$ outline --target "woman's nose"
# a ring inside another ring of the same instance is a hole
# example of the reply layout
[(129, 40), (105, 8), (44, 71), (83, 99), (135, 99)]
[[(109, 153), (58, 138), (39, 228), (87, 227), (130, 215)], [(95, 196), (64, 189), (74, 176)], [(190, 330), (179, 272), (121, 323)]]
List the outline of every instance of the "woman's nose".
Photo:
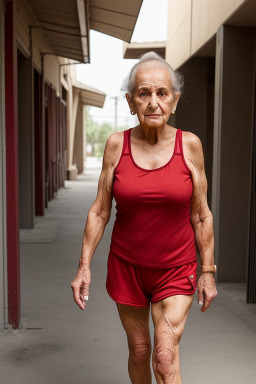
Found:
[(156, 109), (158, 105), (158, 101), (157, 96), (156, 94), (152, 93), (150, 98), (149, 101), (151, 109)]

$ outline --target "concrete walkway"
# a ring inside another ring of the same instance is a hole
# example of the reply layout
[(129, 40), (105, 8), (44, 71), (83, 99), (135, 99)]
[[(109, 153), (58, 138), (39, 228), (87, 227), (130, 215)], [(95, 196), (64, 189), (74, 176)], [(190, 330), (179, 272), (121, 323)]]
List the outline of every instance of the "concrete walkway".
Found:
[[(108, 224), (103, 237), (93, 257), (91, 268), (92, 274), (89, 301), (85, 311), (81, 311), (73, 302), (70, 284), (74, 277), (77, 267), (80, 254), (82, 237), (88, 211), (96, 196), (99, 169), (87, 169), (84, 175), (79, 175), (77, 182), (66, 181), (66, 188), (59, 191), (55, 199), (50, 202), (46, 216), (39, 219), (33, 231), (21, 230), (21, 284), (22, 328), (17, 331), (8, 330), (0, 335), (0, 384), (129, 384), (127, 365), (128, 352), (126, 337), (119, 319), (115, 304), (106, 292), (105, 285), (110, 238), (115, 217), (115, 206), (114, 201), (111, 220)], [(256, 379), (256, 305), (246, 305), (245, 284), (217, 284), (218, 295), (209, 310), (202, 313), (195, 297), (180, 344), (181, 368), (183, 384), (254, 384)], [(153, 338), (153, 328), (151, 320), (151, 334)]]

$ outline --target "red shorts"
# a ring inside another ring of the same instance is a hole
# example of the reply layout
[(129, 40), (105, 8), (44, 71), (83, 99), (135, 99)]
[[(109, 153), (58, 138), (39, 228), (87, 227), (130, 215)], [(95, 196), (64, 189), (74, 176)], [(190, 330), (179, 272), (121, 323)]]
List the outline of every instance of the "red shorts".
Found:
[(134, 306), (149, 307), (151, 302), (155, 302), (174, 295), (192, 295), (196, 292), (197, 278), (197, 260), (178, 267), (153, 269), (134, 265), (114, 255), (110, 250), (107, 263), (107, 270), (106, 288), (109, 295), (115, 302)]

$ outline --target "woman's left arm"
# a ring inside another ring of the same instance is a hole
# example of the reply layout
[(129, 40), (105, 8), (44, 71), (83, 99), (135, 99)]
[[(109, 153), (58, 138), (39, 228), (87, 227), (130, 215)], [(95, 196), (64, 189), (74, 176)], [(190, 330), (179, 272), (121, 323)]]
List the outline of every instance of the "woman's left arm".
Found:
[[(188, 164), (192, 174), (193, 190), (191, 205), (191, 221), (193, 225), (195, 233), (195, 236), (201, 260), (201, 265), (210, 266), (214, 265), (214, 243), (213, 220), (213, 216), (209, 208), (207, 201), (207, 181), (204, 166), (204, 155), (201, 140), (194, 134), (190, 132), (184, 132), (184, 140), (186, 144), (184, 147), (184, 155)], [(201, 312), (206, 311), (217, 294), (214, 275), (212, 272), (205, 272), (200, 275), (197, 283), (198, 299), (199, 304), (202, 304)]]

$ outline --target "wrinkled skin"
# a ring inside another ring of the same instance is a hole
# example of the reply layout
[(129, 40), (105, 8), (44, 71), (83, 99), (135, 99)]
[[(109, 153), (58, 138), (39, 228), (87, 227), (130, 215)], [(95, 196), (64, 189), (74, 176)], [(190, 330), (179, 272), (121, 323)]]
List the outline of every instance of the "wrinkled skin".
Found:
[[(176, 109), (180, 94), (173, 94), (169, 73), (163, 66), (146, 65), (140, 67), (136, 76), (134, 96), (126, 95), (131, 111), (137, 113), (140, 124), (132, 130), (132, 137), (137, 139), (137, 156), (146, 162), (145, 168), (156, 168), (164, 164), (162, 149), (167, 140), (171, 140), (175, 133), (175, 129), (167, 124), (171, 112)], [(91, 280), (90, 265), (92, 256), (103, 234), (110, 217), (112, 204), (112, 188), (114, 177), (114, 169), (118, 162), (122, 151), (123, 139), (123, 132), (115, 132), (107, 140), (103, 158), (103, 165), (99, 181), (97, 197), (89, 211), (84, 236), (82, 252), (78, 271), (74, 280), (71, 284), (75, 301), (81, 309), (85, 308), (84, 296), (89, 295), (89, 285)], [(179, 342), (182, 336), (187, 318), (193, 299), (193, 295), (175, 295), (151, 304), (152, 317), (154, 324), (154, 348), (152, 356), (152, 364), (156, 379), (158, 384), (181, 384), (179, 353)], [(205, 174), (203, 150), (201, 141), (196, 135), (188, 131), (183, 131), (182, 136), (184, 158), (191, 172), (193, 184), (193, 193), (191, 203), (191, 221), (194, 227), (196, 239), (201, 259), (202, 265), (213, 265), (214, 246), (213, 229), (213, 218), (207, 202), (207, 182)], [(129, 351), (129, 357), (128, 366), (131, 383), (151, 384), (151, 371), (150, 366), (151, 344), (149, 328), (149, 307), (143, 308), (117, 303), (120, 318), (127, 336)], [(198, 296), (198, 302), (202, 304), (201, 311), (206, 312), (217, 293), (213, 273), (204, 273), (199, 277), (197, 286)], [(144, 155), (149, 152), (149, 156)]]
[(213, 273), (209, 272), (207, 273), (202, 273), (199, 278), (198, 281), (197, 285), (198, 299), (198, 303), (200, 304), (202, 303), (201, 311), (204, 312), (210, 307), (210, 305), (215, 297), (217, 296), (217, 292), (215, 283), (215, 279)]

